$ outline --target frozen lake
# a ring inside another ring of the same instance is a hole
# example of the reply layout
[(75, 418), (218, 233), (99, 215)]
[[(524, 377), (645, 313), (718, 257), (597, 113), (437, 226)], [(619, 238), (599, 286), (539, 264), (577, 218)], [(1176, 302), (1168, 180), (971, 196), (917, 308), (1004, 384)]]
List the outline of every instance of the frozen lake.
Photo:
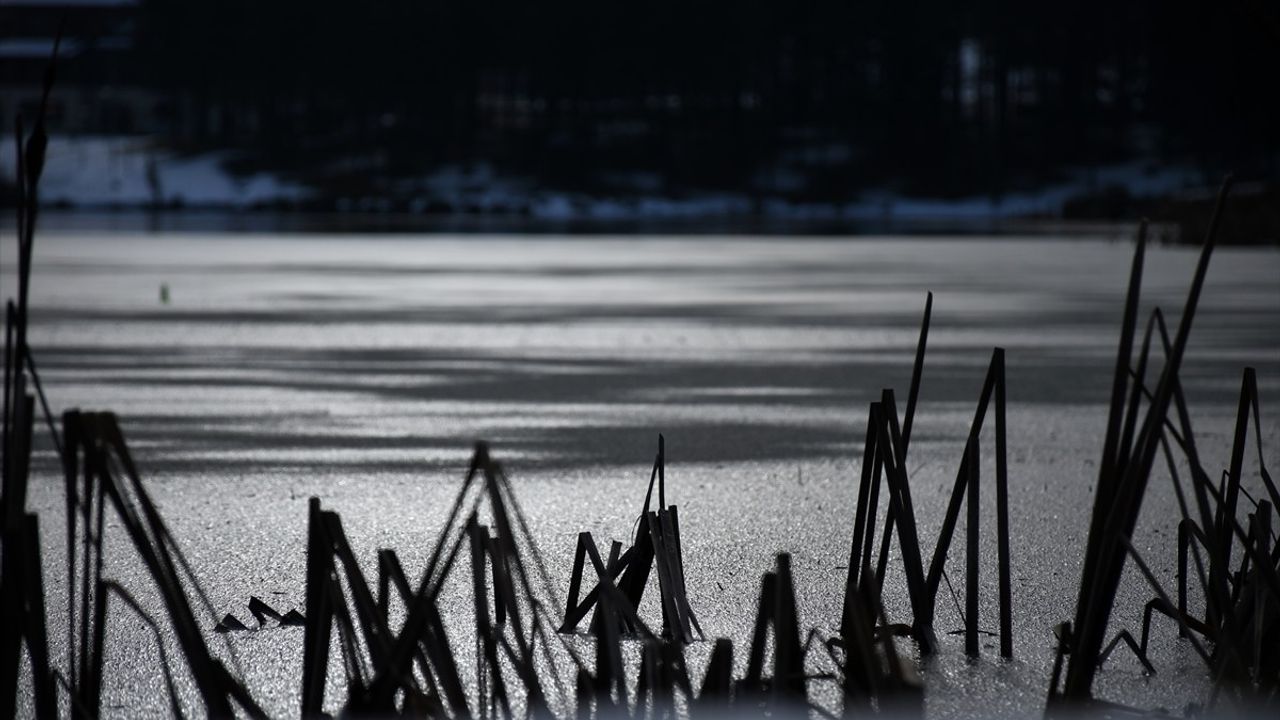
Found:
[[(777, 551), (793, 552), (803, 624), (835, 632), (868, 404), (887, 386), (905, 396), (926, 290), (935, 293), (933, 321), (909, 466), (925, 552), (931, 551), (992, 346), (1007, 348), (1016, 659), (1004, 664), (991, 646), (979, 661), (964, 660), (962, 637), (943, 635), (943, 653), (923, 665), (930, 717), (1039, 715), (1047, 687), (1055, 624), (1072, 614), (1132, 245), (1098, 239), (989, 238), (670, 238), (75, 233), (37, 237), (30, 342), (53, 407), (116, 410), (153, 493), (220, 610), (245, 618), (249, 595), (301, 609), (307, 497), (315, 495), (337, 512), (370, 570), (376, 547), (395, 547), (412, 576), (422, 567), (476, 439), (488, 439), (513, 481), (564, 593), (577, 531), (590, 529), (599, 541), (627, 536), (643, 495), (658, 431), (667, 437), (668, 492), (681, 509), (691, 600), (709, 636), (733, 637), (743, 663), (759, 581)], [(1262, 398), (1264, 454), (1272, 468), (1280, 459), (1280, 251), (1224, 248), (1214, 258), (1182, 374), (1210, 474), (1225, 465), (1243, 366), (1257, 368)], [(1119, 654), (1099, 677), (1101, 695), (1176, 712), (1204, 693), (1202, 668), (1171, 625), (1153, 630), (1159, 674), (1147, 680), (1132, 657)], [(272, 713), (297, 714), (302, 630), (286, 628), (231, 637), (250, 687)], [(155, 652), (139, 623), (113, 614), (108, 653), (135, 659), (107, 678), (106, 707), (164, 713), (167, 705), (154, 674)], [(1195, 260), (1193, 249), (1149, 248), (1143, 312), (1158, 304), (1176, 324)], [(42, 513), (47, 558), (62, 558), (60, 480), (42, 433), (31, 505)], [(1172, 583), (1172, 493), (1157, 481), (1142, 521), (1149, 562)], [(1117, 615), (1136, 629), (1149, 591), (1131, 577)], [(994, 538), (983, 561), (983, 627), (995, 625)], [(884, 592), (891, 618), (909, 617), (904, 582), (891, 571)], [(148, 581), (133, 564), (119, 559), (111, 572), (145, 597)], [(61, 564), (46, 567), (54, 626), (59, 626)], [(948, 599), (939, 599), (938, 632), (962, 626)], [(14, 241), (3, 239), (5, 295), (11, 294)], [(951, 580), (963, 594), (962, 551), (953, 546)], [(188, 708), (199, 704), (190, 678), (181, 678)], [(65, 655), (65, 633), (51, 635), (55, 660)], [(696, 679), (707, 648), (689, 652)], [(815, 695), (835, 693), (828, 683), (814, 682)], [(471, 609), (456, 598), (461, 624)]]

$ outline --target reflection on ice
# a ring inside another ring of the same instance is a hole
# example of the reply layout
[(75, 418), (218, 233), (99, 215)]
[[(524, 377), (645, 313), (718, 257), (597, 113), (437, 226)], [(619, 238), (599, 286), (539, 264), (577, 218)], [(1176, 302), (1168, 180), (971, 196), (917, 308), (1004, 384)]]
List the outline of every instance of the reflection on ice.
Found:
[[(927, 404), (970, 397), (994, 345), (1008, 349), (1012, 403), (1101, 402), (1110, 364), (1129, 247), (1126, 243), (1031, 239), (984, 240), (652, 238), (567, 238), (51, 234), (42, 238), (34, 285), (32, 339), (54, 403), (115, 408), (149, 441), (163, 440), (175, 459), (186, 449), (206, 453), (210, 436), (238, 447), (254, 447), (261, 431), (272, 433), (284, 465), (300, 437), (423, 436), (464, 446), (476, 436), (534, 444), (541, 435), (552, 461), (615, 461), (626, 456), (601, 445), (585, 456), (562, 436), (575, 428), (653, 429), (681, 424), (715, 435), (715, 458), (756, 456), (737, 428), (828, 434), (852, 421), (851, 409), (907, 377), (923, 292), (933, 289), (937, 299), (923, 398)], [(1280, 258), (1274, 251), (1225, 248), (1216, 256), (1185, 372), (1190, 392), (1222, 403), (1241, 364), (1259, 365), (1264, 401), (1280, 376)], [(1187, 249), (1151, 249), (1144, 292), (1175, 315), (1193, 260)], [(810, 452), (814, 445), (780, 443), (774, 453)], [(168, 305), (155, 299), (161, 283), (172, 290)], [(254, 457), (273, 463), (269, 447)]]

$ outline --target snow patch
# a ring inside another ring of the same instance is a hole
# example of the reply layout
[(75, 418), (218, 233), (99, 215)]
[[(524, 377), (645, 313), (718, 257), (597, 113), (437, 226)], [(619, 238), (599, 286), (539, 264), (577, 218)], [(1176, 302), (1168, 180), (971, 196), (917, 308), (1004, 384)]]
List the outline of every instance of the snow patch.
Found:
[[(40, 185), (40, 195), (42, 203), (81, 206), (145, 206), (155, 203), (188, 206), (244, 207), (305, 199), (310, 192), (303, 186), (285, 181), (268, 172), (239, 176), (229, 173), (223, 166), (229, 154), (221, 152), (181, 155), (146, 138), (111, 136), (54, 137), (49, 144), (46, 162)], [(11, 178), (14, 172), (14, 147), (5, 142), (0, 147), (0, 176)]]

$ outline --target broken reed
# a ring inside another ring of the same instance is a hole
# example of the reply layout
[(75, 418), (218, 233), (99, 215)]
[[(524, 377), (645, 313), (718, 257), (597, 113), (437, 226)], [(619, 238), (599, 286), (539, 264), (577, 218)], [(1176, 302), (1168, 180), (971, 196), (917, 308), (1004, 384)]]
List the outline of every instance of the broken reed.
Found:
[[(618, 615), (616, 607), (611, 613), (600, 613), (597, 607), (601, 590), (599, 584), (579, 603), (585, 558), (589, 555), (597, 572), (618, 580), (620, 589), (630, 608), (638, 608), (648, 583), (649, 574), (656, 568), (663, 616), (662, 636), (686, 643), (693, 642), (695, 630), (699, 639), (705, 637), (687, 597), (678, 510), (676, 505), (665, 506), (665, 438), (659, 434), (659, 445), (633, 543), (623, 553), (621, 542), (614, 541), (611, 545), (608, 563), (601, 565), (599, 551), (590, 532), (581, 532), (578, 537), (565, 615), (559, 629), (561, 633), (574, 632), (585, 615), (595, 607), (597, 611), (590, 625), (598, 636), (600, 623), (617, 623), (619, 633), (634, 633), (639, 630), (629, 618)], [(658, 489), (659, 511), (650, 511), (655, 481)]]
[[(1145, 224), (1141, 230), (1132, 265), (1103, 450), (1074, 623), (1063, 623), (1049, 695), (1049, 712), (1065, 704), (1103, 707), (1112, 705), (1093, 698), (1093, 684), (1098, 668), (1123, 641), (1150, 674), (1156, 672), (1147, 652), (1153, 613), (1169, 616), (1205, 662), (1214, 680), (1210, 706), (1226, 698), (1246, 708), (1274, 704), (1280, 685), (1280, 552), (1274, 538), (1272, 516), (1280, 495), (1264, 463), (1256, 373), (1251, 367), (1244, 370), (1229, 467), (1215, 484), (1201, 462), (1179, 373), (1215, 242), (1216, 232), (1230, 186), (1230, 177), (1221, 188), (1178, 327), (1172, 342), (1158, 307), (1148, 321), (1135, 366), (1132, 361), (1145, 248)], [(1131, 540), (1158, 453), (1164, 457), (1180, 514), (1177, 536), (1176, 603), (1157, 578)], [(1123, 628), (1104, 647), (1104, 635), (1111, 621), (1123, 568), (1130, 559), (1157, 596), (1143, 607), (1140, 641)], [(1251, 419), (1264, 497), (1255, 497), (1243, 486), (1243, 464)], [(1153, 339), (1158, 336), (1164, 361), (1154, 388), (1147, 386)], [(1188, 608), (1188, 585), (1195, 586), (1204, 602), (1203, 615), (1194, 615)], [(1188, 470), (1191, 504), (1178, 468), (1181, 461)], [(1232, 558), (1237, 545), (1241, 552), (1240, 565), (1233, 571)], [(1239, 519), (1242, 495), (1246, 501), (1244, 525)]]
[[(1001, 657), (1012, 658), (1012, 609), (1008, 519), (1008, 489), (1006, 447), (1005, 369), (1003, 348), (994, 348), (939, 536), (926, 575), (906, 465), (932, 311), (932, 292), (927, 296), (905, 413), (900, 427), (893, 390), (883, 390), (881, 400), (870, 404), (844, 602), (846, 613), (865, 583), (873, 581), (875, 587), (882, 587), (895, 527), (913, 616), (909, 631), (926, 655), (936, 651), (938, 643), (933, 627), (937, 595), (962, 503), (966, 506), (966, 607), (963, 613), (966, 655), (979, 655), (978, 625), (980, 481), (979, 442), (988, 410), (994, 400), (1000, 643)], [(871, 565), (881, 485), (885, 485), (888, 499), (877, 564)]]

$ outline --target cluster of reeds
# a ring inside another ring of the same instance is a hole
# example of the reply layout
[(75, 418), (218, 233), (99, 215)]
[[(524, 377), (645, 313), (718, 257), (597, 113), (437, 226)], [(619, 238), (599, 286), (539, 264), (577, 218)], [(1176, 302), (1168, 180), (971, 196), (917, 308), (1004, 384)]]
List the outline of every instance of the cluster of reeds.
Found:
[[(666, 506), (665, 483), (665, 438), (659, 434), (659, 443), (643, 507), (638, 519), (634, 543), (623, 552), (621, 542), (612, 542), (608, 562), (603, 565), (603, 572), (616, 581), (630, 608), (638, 608), (653, 568), (657, 567), (663, 617), (663, 637), (686, 643), (694, 641), (694, 631), (701, 640), (705, 637), (688, 600), (686, 588), (678, 509), (676, 505)], [(560, 627), (561, 633), (573, 632), (588, 612), (599, 605), (601, 588), (599, 584), (579, 603), (586, 556), (590, 555), (593, 565), (599, 562), (600, 552), (590, 532), (581, 532), (578, 537), (564, 620)], [(611, 614), (597, 613), (590, 624), (596, 635), (600, 635), (600, 622), (616, 623), (616, 632), (632, 635), (639, 629), (615, 607)], [(658, 511), (650, 511), (655, 482), (658, 492)]]
[[(348, 712), (439, 717), (514, 715), (521, 707), (527, 713), (596, 716), (638, 712), (661, 716), (674, 710), (678, 696), (689, 713), (701, 708), (726, 709), (738, 698), (753, 698), (744, 708), (756, 707), (764, 696), (805, 703), (803, 661), (788, 560), (781, 556), (777, 573), (766, 575), (747, 676), (736, 684), (732, 677), (732, 643), (717, 640), (700, 691), (695, 692), (684, 657), (685, 619), (693, 626), (692, 614), (672, 579), (662, 580), (667, 631), (659, 635), (637, 614), (635, 598), (645, 591), (646, 578), (627, 580), (626, 569), (643, 573), (642, 557), (662, 568), (659, 555), (670, 561), (679, 553), (644, 545), (642, 539), (624, 554), (616, 542), (607, 566), (588, 533), (580, 536), (569, 603), (571, 622), (560, 625), (565, 635), (594, 607), (595, 658), (584, 657), (576, 645), (553, 631), (553, 608), (560, 607), (547, 571), (507, 477), (482, 442), (478, 447), (419, 583), (412, 589), (394, 550), (379, 550), (377, 592), (369, 585), (349, 547), (338, 515), (311, 501), (308, 548), (302, 715), (321, 715), (328, 674), (328, 652), (334, 627), (342, 653)], [(468, 553), (475, 647), (473, 696), (464, 691), (457, 651), (446, 632), (438, 601), (446, 582), (463, 567)], [(647, 512), (652, 522), (649, 538), (674, 541), (676, 525), (657, 516)], [(630, 672), (623, 660), (623, 642), (641, 643), (640, 665)], [(769, 626), (775, 631), (773, 678), (762, 677)], [(577, 602), (587, 558), (594, 572), (595, 586), (581, 603)], [(391, 599), (403, 604), (405, 619), (398, 629), (391, 624)]]
[[(1152, 311), (1134, 364), (1134, 351), (1145, 247), (1145, 225), (1141, 231), (1132, 264), (1100, 468), (1074, 622), (1063, 624), (1049, 694), (1048, 709), (1110, 706), (1092, 693), (1099, 666), (1122, 641), (1151, 673), (1156, 671), (1146, 652), (1154, 612), (1170, 617), (1207, 666), (1214, 682), (1209, 707), (1225, 699), (1247, 708), (1275, 705), (1280, 684), (1280, 547), (1275, 540), (1272, 517), (1280, 497), (1263, 461), (1255, 370), (1245, 367), (1229, 466), (1215, 484), (1201, 460), (1179, 374), (1215, 242), (1215, 236), (1230, 185), (1229, 178), (1221, 189), (1175, 335), (1171, 339), (1160, 309)], [(1163, 456), (1179, 510), (1176, 603), (1136, 548), (1133, 535), (1158, 456)], [(1140, 640), (1122, 628), (1108, 645), (1106, 637), (1125, 565), (1130, 559), (1156, 596), (1144, 607)], [(1244, 479), (1244, 460), (1251, 419), (1262, 487), (1250, 493)], [(1149, 383), (1157, 337), (1164, 361), (1152, 387)], [(1198, 591), (1203, 606), (1199, 613), (1188, 608), (1188, 586)], [(1187, 469), (1185, 483), (1178, 467)]]
[[(913, 638), (924, 656), (939, 651), (939, 643), (934, 628), (936, 600), (962, 504), (966, 507), (966, 604), (962, 612), (966, 655), (980, 654), (979, 634), (980, 439), (989, 407), (994, 403), (1000, 647), (1001, 657), (1012, 658), (1011, 600), (1005, 419), (1005, 379), (1004, 350), (995, 347), (984, 381), (943, 522), (929, 565), (925, 566), (907, 469), (908, 452), (921, 383), (934, 297), (927, 294), (905, 410), (900, 417), (893, 389), (886, 389), (869, 408), (854, 523), (838, 636), (828, 647), (842, 650), (842, 656), (831, 652), (842, 677), (846, 708), (880, 708), (902, 713), (920, 713), (921, 689), (912, 669), (901, 659), (892, 639), (897, 634)], [(881, 594), (895, 534), (912, 614), (911, 623), (891, 623), (884, 611)], [(877, 523), (883, 509), (883, 523), (878, 550), (876, 546)]]
[[(214, 617), (216, 612), (145, 488), (114, 414), (108, 413), (83, 413), (74, 410), (63, 413), (61, 446), (67, 506), (67, 642), (68, 672), (62, 681), (71, 697), (73, 717), (98, 717), (100, 710), (108, 605), (112, 596), (120, 600), (153, 630), (161, 659), (160, 667), (175, 715), (181, 713), (158, 623), (125, 588), (103, 576), (107, 508), (111, 508), (113, 524), (121, 526), (157, 588), (173, 631), (208, 714), (228, 717), (236, 706), (249, 717), (267, 717), (252, 696), (208, 646), (200, 617)], [(200, 600), (200, 613), (189, 600), (192, 593)]]
[[(422, 716), (469, 715), (486, 717), (498, 709), (510, 716), (515, 698), (535, 713), (548, 707), (548, 683), (560, 683), (558, 672), (546, 678), (538, 656), (550, 668), (556, 667), (546, 607), (550, 585), (544, 563), (528, 538), (528, 527), (500, 467), (490, 459), (486, 445), (480, 444), (420, 581), (412, 588), (395, 552), (385, 549), (378, 552), (378, 581), (376, 598), (350, 549), (337, 513), (321, 510), (318, 499), (311, 499), (308, 543), (302, 712), (307, 717), (321, 714), (327, 677), (331, 633), (336, 624), (346, 674), (348, 711), (389, 716), (401, 712)], [(469, 704), (437, 601), (463, 550), (470, 553), (475, 621), (477, 697)], [(397, 633), (389, 622), (392, 597), (405, 606), (406, 618)], [(493, 527), (481, 523), (480, 507), (486, 500)]]
[[(613, 542), (607, 564), (589, 533), (580, 534), (565, 617), (556, 634), (552, 612), (561, 605), (508, 478), (482, 442), (478, 447), (419, 583), (412, 589), (393, 550), (379, 550), (376, 597), (351, 552), (337, 515), (310, 501), (302, 715), (309, 717), (322, 714), (331, 634), (336, 626), (343, 659), (348, 712), (435, 717), (495, 717), (520, 713), (605, 717), (619, 714), (665, 716), (680, 706), (687, 715), (705, 711), (759, 712), (761, 708), (804, 708), (808, 702), (804, 661), (809, 642), (802, 648), (789, 556), (778, 556), (776, 572), (765, 573), (746, 675), (734, 680), (732, 641), (716, 640), (701, 685), (696, 691), (683, 649), (698, 627), (684, 591), (675, 507), (650, 512), (653, 478), (636, 544), (622, 552), (621, 543)], [(474, 695), (464, 692), (459, 666), (437, 602), (446, 582), (467, 563), (458, 558), (470, 555), (470, 584), (474, 615)], [(658, 633), (636, 610), (655, 566), (658, 570), (665, 629)], [(566, 639), (593, 608), (594, 659)], [(623, 658), (627, 641), (640, 644), (639, 666), (629, 669)], [(391, 597), (404, 605), (405, 619), (397, 631), (391, 622)], [(588, 561), (594, 574), (594, 587), (579, 602)], [(653, 477), (661, 478), (665, 460), (660, 446)], [(765, 675), (765, 658), (773, 657), (773, 674)], [(659, 479), (659, 504), (666, 498)]]

